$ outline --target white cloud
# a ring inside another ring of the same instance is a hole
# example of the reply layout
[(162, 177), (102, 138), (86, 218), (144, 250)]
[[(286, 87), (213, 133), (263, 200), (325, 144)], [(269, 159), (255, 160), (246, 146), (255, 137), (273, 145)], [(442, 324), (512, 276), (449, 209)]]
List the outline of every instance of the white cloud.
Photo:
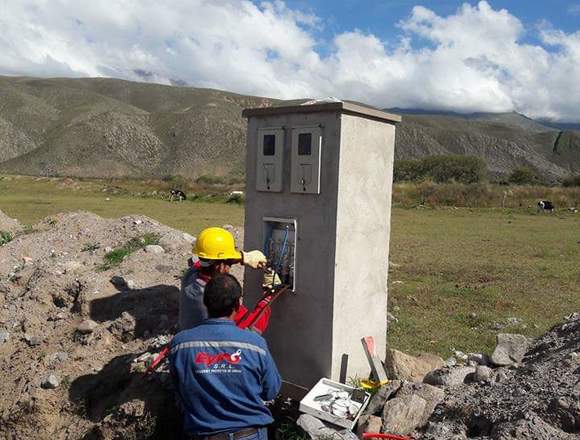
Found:
[[(324, 25), (324, 19), (289, 8), (281, 1), (257, 3), (244, 0), (103, 0), (96, 2), (81, 2), (69, 0), (4, 0), (0, 24), (0, 73), (51, 76), (108, 76), (167, 83), (176, 79), (197, 86), (221, 88), (238, 92), (284, 98), (333, 95), (386, 107), (394, 106), (440, 108), (462, 111), (519, 111), (534, 117), (548, 117), (563, 120), (580, 120), (580, 88), (577, 83), (580, 73), (580, 32), (567, 33), (544, 26), (538, 30), (525, 28), (521, 21), (506, 10), (495, 10), (485, 0), (476, 5), (463, 4), (454, 14), (443, 17), (422, 6), (416, 6), (399, 25), (401, 34), (397, 40), (383, 41), (373, 35), (354, 30), (335, 35), (328, 56), (318, 54), (316, 36)], [(537, 32), (540, 43), (533, 45), (521, 42), (526, 32)]]

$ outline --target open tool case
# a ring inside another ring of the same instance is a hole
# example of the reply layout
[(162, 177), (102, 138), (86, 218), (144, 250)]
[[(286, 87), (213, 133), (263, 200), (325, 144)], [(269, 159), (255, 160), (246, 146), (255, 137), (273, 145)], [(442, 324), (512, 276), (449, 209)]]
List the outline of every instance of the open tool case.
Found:
[(304, 413), (310, 414), (320, 419), (348, 429), (353, 429), (358, 419), (366, 407), (370, 400), (370, 394), (362, 390), (351, 387), (341, 383), (335, 382), (325, 378), (321, 378), (318, 382), (301, 401), (299, 406), (299, 410)]

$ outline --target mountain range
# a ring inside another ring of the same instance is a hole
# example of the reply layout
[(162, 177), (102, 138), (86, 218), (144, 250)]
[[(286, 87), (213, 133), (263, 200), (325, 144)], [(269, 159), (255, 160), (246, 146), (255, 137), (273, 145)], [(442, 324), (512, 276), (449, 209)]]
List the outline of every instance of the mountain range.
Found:
[[(285, 101), (237, 94), (216, 90), (133, 82), (115, 79), (94, 78), (78, 79), (48, 79), (0, 76), (0, 173), (52, 176), (101, 177), (158, 177), (180, 175), (189, 178), (204, 176), (244, 176), (246, 121), (240, 116), (243, 108), (270, 105), (283, 105)], [(469, 115), (413, 109), (392, 109), (388, 112), (403, 114), (403, 122), (397, 126), (395, 155), (397, 159), (409, 159), (432, 155), (450, 154), (477, 155), (485, 159), (492, 177), (503, 178), (515, 168), (524, 166), (534, 168), (548, 180), (555, 181), (580, 172), (580, 127), (573, 124), (560, 125), (531, 119), (517, 113), (477, 113)]]

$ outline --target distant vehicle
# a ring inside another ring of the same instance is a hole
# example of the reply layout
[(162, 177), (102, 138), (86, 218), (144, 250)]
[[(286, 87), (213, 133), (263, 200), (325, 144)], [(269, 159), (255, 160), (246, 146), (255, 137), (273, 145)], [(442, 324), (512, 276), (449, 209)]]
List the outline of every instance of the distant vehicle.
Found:
[(183, 191), (176, 189), (170, 189), (170, 201), (181, 201), (186, 200), (186, 195)]
[(547, 200), (543, 200), (538, 202), (538, 212), (546, 212), (553, 213), (555, 208), (552, 202)]

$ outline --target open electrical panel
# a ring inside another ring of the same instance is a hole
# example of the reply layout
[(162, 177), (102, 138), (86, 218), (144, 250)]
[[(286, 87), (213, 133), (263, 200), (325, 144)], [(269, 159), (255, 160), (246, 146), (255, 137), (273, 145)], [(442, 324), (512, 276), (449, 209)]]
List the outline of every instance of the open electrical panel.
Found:
[(264, 217), (264, 252), (269, 262), (272, 269), (276, 272), (280, 279), (282, 284), (286, 284), (290, 286), (291, 291), (295, 292), (296, 254), (297, 220), (293, 219), (289, 219), (273, 217)]

